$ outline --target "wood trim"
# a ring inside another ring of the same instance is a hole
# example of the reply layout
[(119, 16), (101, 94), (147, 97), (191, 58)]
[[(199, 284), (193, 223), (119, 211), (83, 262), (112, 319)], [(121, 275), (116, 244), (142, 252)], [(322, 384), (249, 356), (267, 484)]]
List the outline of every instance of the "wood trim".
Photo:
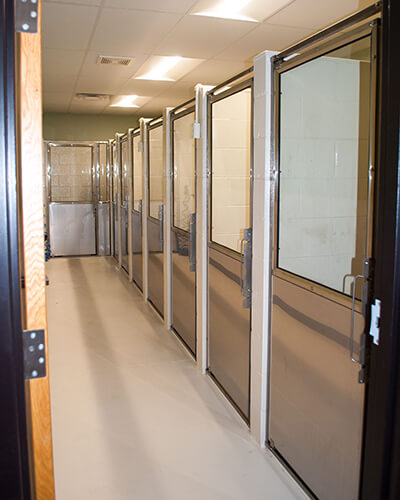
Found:
[[(20, 33), (17, 59), (19, 66), (19, 82), (17, 82), (19, 111), (19, 138), (22, 222), (23, 258), (25, 282), (24, 296), (25, 308), (25, 329), (46, 329), (46, 352), (48, 352), (47, 343), (47, 330), (43, 223), (42, 154), (42, 106), (41, 57), (41, 2), (39, 2), (38, 34)], [(31, 422), (33, 464), (34, 468), (34, 492), (37, 500), (50, 500), (55, 498), (50, 404), (49, 377), (30, 381), (27, 393)], [(47, 359), (47, 374), (49, 373)]]

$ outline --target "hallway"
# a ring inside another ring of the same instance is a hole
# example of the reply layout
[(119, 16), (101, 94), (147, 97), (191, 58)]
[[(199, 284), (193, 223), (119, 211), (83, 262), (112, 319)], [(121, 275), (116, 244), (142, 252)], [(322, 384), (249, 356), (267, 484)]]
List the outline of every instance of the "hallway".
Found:
[(46, 265), (50, 284), (47, 291), (48, 307), (50, 373), (56, 488), (57, 500), (173, 500), (254, 500), (258, 499), (287, 500), (306, 497), (268, 451), (261, 451), (252, 440), (246, 426), (208, 378), (202, 375), (173, 334), (167, 331), (136, 289), (115, 268), (115, 261), (110, 258), (85, 258), (53, 259)]

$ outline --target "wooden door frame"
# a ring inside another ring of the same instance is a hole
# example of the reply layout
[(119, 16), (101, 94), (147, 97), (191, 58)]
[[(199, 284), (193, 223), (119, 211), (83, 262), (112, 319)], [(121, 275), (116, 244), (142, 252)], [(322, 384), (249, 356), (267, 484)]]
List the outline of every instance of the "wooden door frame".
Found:
[(1, 73), (0, 118), (4, 132), (0, 136), (1, 173), (0, 182), (0, 352), (0, 399), (1, 403), (0, 448), (0, 491), (4, 498), (31, 499), (29, 458), (22, 342), (21, 304), (20, 295), (18, 206), (17, 183), (17, 168), (15, 98), (14, 86), (15, 78), (15, 48), (14, 3), (7, 0), (1, 0), (0, 23), (0, 55)]

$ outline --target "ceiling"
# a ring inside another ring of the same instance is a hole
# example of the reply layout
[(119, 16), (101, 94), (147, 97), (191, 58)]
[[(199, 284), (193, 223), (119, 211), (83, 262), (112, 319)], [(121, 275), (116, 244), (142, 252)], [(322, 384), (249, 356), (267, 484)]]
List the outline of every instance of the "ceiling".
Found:
[[(280, 50), (372, 2), (365, 0), (251, 0), (261, 10), (263, 21), (257, 22), (224, 19), (190, 14), (202, 0), (44, 0), (43, 5), (43, 94), (44, 110), (50, 112), (132, 114), (149, 117), (158, 115), (165, 106), (177, 106), (192, 97), (196, 83), (215, 85), (251, 66), (253, 57), (264, 50)], [(144, 64), (154, 55), (159, 56), (180, 56), (195, 59), (188, 72), (175, 81), (138, 80), (134, 78)], [(80, 101), (75, 98), (76, 93), (98, 93), (112, 95), (137, 95), (147, 97), (143, 106), (138, 109), (109, 107), (107, 101), (97, 102)], [(95, 64), (99, 55), (133, 57), (133, 61), (127, 66), (101, 65)], [(221, 0), (227, 3), (239, 0)]]

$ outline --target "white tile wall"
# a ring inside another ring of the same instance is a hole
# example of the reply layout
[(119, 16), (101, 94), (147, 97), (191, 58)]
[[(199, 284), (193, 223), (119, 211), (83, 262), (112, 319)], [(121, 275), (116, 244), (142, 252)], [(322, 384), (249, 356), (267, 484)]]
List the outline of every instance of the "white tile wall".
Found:
[(174, 163), (173, 167), (174, 171), (174, 225), (184, 230), (189, 231), (190, 215), (195, 212), (195, 145), (192, 133), (192, 128), (194, 121), (194, 112), (187, 115), (174, 121)]
[(142, 153), (139, 151), (140, 135), (138, 135), (133, 137), (133, 208), (137, 211), (139, 211), (139, 201), (143, 199), (143, 181), (142, 158)]
[(157, 219), (159, 218), (159, 207), (163, 202), (163, 126), (159, 126), (156, 128), (149, 130), (149, 191), (150, 195), (149, 204), (149, 215)]
[[(369, 86), (369, 63), (352, 60), (323, 57), (307, 63), (281, 75), (281, 146), (279, 257), (279, 266), (294, 273), (341, 291), (343, 287), (343, 279), (346, 274), (358, 274), (360, 270), (360, 248), (365, 237), (365, 218), (367, 206), (368, 132), (368, 103), (365, 99)], [(347, 280), (346, 290), (349, 294), (351, 281)]]
[(240, 241), (243, 236), (243, 230), (251, 225), (250, 216), (250, 179), (251, 157), (251, 92), (247, 89), (213, 104), (212, 111), (212, 240), (240, 252)]
[(92, 201), (92, 149), (89, 147), (51, 147), (50, 157), (51, 173), (51, 201), (56, 202), (88, 202)]

